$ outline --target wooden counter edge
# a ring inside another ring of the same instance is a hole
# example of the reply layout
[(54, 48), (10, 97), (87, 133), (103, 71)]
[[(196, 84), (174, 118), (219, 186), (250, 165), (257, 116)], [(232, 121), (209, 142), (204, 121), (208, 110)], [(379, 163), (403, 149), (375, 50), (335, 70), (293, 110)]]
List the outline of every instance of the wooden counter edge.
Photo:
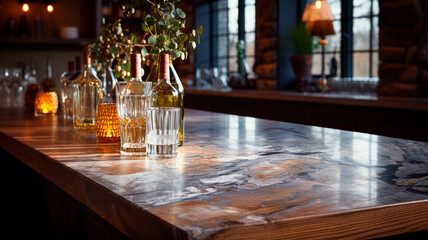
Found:
[(22, 162), (91, 210), (103, 219), (132, 239), (189, 239), (188, 233), (164, 221), (150, 213), (133, 204), (127, 200), (90, 179), (85, 176), (16, 139), (7, 135), (0, 131), (0, 147)]
[(271, 223), (233, 228), (221, 231), (208, 239), (368, 239), (384, 237), (426, 230), (428, 229), (428, 200), (416, 201), (372, 207), (346, 211), (341, 211), (329, 214), (323, 214), (304, 217), (298, 217)]

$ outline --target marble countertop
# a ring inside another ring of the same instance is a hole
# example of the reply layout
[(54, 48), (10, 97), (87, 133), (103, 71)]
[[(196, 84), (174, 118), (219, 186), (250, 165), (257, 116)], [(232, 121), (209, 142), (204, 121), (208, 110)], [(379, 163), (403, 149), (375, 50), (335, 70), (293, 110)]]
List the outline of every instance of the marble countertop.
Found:
[(132, 238), (142, 237), (184, 239), (255, 239), (287, 237), (294, 238), (370, 238), (428, 229), (428, 143), (339, 130), (186, 109), (185, 114), (185, 144), (179, 148), (178, 158), (168, 160), (154, 160), (143, 157), (120, 156), (118, 144), (98, 144), (94, 132), (73, 129), (72, 124), (64, 122), (59, 116), (38, 118), (18, 111), (2, 111), (0, 118), (0, 146), (68, 193)]
[(225, 97), (244, 98), (270, 100), (289, 101), (317, 103), (354, 106), (378, 107), (382, 108), (399, 109), (406, 109), (413, 110), (428, 111), (428, 98), (416, 98), (402, 97), (382, 96), (378, 96), (374, 94), (352, 93), (347, 92), (341, 93), (337, 92), (319, 93), (276, 90), (235, 90), (223, 92), (207, 90), (203, 90), (192, 87), (187, 87), (184, 93), (189, 94)]

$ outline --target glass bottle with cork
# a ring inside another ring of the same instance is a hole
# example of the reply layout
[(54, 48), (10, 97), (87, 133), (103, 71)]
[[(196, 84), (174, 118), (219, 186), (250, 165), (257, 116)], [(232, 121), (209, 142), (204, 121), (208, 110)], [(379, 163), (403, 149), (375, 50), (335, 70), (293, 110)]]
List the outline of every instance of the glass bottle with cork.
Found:
[[(178, 75), (172, 63), (172, 59), (169, 54), (169, 65), (168, 65), (170, 76), (169, 82), (178, 92), (178, 106), (180, 109), (180, 115), (179, 136), (179, 146), (183, 145), (184, 139), (184, 88)], [(159, 74), (159, 61), (155, 63), (154, 63), (150, 72), (146, 80), (146, 82), (152, 82), (154, 88), (158, 84)]]
[(179, 107), (179, 93), (177, 89), (173, 87), (170, 81), (169, 58), (169, 54), (165, 53), (159, 53), (158, 80), (156, 86), (154, 86), (153, 91), (151, 95), (151, 107)]
[(91, 64), (91, 50), (90, 45), (85, 45), (83, 49), (83, 62), (84, 66), (82, 71), (78, 77), (73, 81), (73, 127), (80, 129), (95, 129), (96, 117), (98, 104), (100, 103), (103, 97), (102, 87), (101, 82), (93, 73), (94, 71)]
[(127, 82), (117, 82), (117, 106), (120, 125), (121, 154), (130, 155), (146, 155), (146, 150), (145, 140), (146, 134), (146, 108), (149, 102), (148, 99), (150, 95), (151, 83), (142, 82), (141, 77), (141, 56), (138, 52), (131, 54), (131, 65), (130, 80)]

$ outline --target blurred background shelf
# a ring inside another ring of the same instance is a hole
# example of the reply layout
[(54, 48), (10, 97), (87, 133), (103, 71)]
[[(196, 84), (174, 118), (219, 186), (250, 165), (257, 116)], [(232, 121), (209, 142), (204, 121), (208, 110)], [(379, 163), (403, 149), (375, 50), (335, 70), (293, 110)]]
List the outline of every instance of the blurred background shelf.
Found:
[(67, 49), (72, 50), (80, 50), (85, 43), (89, 43), (94, 40), (90, 38), (64, 39), (58, 38), (33, 39), (35, 38), (2, 38), (0, 41), (0, 49), (28, 50), (36, 48), (40, 50), (41, 49), (59, 49), (63, 50)]

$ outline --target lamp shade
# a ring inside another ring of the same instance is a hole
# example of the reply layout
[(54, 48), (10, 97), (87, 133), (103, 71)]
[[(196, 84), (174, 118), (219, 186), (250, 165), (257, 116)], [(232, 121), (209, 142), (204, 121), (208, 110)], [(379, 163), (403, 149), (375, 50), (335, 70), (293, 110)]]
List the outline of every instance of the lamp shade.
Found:
[(317, 1), (306, 4), (302, 19), (303, 22), (310, 22), (328, 20), (334, 20), (334, 17), (327, 2), (324, 0), (317, 0)]
[(321, 21), (316, 21), (312, 22), (311, 33), (312, 36), (318, 36), (322, 39), (325, 39), (326, 36), (335, 34), (335, 31), (333, 25), (332, 20), (319, 20)]

